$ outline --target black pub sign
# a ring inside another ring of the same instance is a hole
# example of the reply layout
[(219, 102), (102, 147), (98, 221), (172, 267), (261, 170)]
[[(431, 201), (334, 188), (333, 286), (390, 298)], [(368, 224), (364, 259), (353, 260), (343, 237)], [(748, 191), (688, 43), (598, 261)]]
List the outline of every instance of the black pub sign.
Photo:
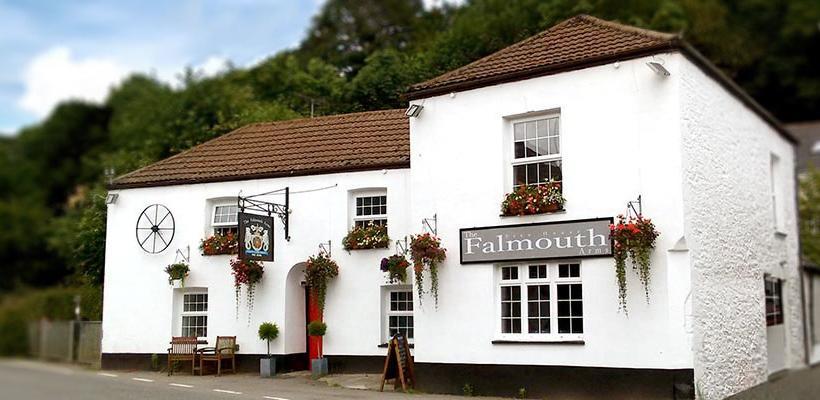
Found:
[(239, 257), (245, 260), (273, 261), (274, 238), (273, 233), (273, 217), (239, 212), (238, 215), (238, 227)]

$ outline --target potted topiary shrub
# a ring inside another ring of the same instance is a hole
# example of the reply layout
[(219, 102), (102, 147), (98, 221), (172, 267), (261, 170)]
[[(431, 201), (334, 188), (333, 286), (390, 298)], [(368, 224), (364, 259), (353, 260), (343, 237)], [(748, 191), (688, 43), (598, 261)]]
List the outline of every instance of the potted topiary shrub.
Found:
[(260, 377), (267, 378), (273, 377), (276, 373), (276, 360), (271, 356), (270, 349), (270, 342), (274, 340), (278, 337), (279, 331), (278, 327), (275, 323), (265, 322), (259, 325), (258, 333), (259, 339), (266, 341), (267, 347), (267, 358), (260, 359)]
[(169, 275), (168, 280), (169, 284), (176, 288), (184, 288), (184, 279), (188, 276), (189, 270), (189, 264), (182, 262), (168, 265), (164, 271)]
[[(317, 379), (328, 374), (328, 364), (327, 359), (323, 357), (321, 346), (317, 343), (317, 349), (318, 359), (311, 359), (311, 364), (312, 378)], [(317, 320), (308, 323), (308, 335), (314, 337), (321, 337), (326, 334), (327, 326), (324, 322)]]

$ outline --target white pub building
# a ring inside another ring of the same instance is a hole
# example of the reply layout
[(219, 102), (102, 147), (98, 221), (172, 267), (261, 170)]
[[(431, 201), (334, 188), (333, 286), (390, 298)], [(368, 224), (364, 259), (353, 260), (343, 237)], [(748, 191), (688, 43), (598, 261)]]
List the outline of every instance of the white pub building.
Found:
[[(799, 264), (794, 166), (795, 142), (767, 112), (679, 36), (643, 30), (580, 15), (517, 44), (409, 89), (410, 108), (253, 124), (116, 179), (110, 188), (108, 214), (102, 351), (104, 368), (149, 368), (153, 353), (163, 358), (172, 336), (195, 336), (212, 346), (217, 336), (237, 336), (239, 369), (256, 370), (267, 345), (256, 336), (260, 322), (276, 322), (281, 334), (270, 345), (281, 369), (308, 368), (307, 322), (321, 316), (328, 328), (321, 342), (332, 372), (381, 372), (388, 338), (399, 331), (411, 341), (419, 390), (460, 394), (467, 384), (478, 394), (513, 396), (523, 387), (529, 395), (550, 398), (693, 398), (720, 399), (766, 381), (773, 374), (807, 365)], [(230, 262), (238, 256), (202, 248), (239, 232), (237, 215), (250, 199), (274, 205), (271, 256), (250, 300), (245, 285), (237, 296)], [(405, 282), (391, 283), (379, 266), (383, 258), (409, 251), (411, 236), (424, 233), (436, 235), (447, 255), (437, 268), (438, 301), (431, 293), (430, 270), (425, 270), (420, 298), (411, 265)], [(647, 290), (631, 255), (626, 260), (624, 309), (614, 255), (623, 249), (610, 230), (620, 215), (635, 217), (650, 218), (658, 235), (649, 253)], [(339, 264), (339, 276), (329, 281), (323, 314), (311, 307), (304, 277), (306, 259), (323, 251)], [(344, 250), (342, 241), (354, 227), (387, 227), (388, 247)], [(165, 267), (180, 261), (191, 268), (183, 286), (170, 284)]]

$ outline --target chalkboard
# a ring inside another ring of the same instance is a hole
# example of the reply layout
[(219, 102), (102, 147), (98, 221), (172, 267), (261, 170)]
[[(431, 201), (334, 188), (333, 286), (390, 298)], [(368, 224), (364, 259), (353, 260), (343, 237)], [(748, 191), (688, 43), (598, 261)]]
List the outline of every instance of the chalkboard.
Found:
[(406, 392), (408, 387), (415, 387), (415, 379), (412, 356), (409, 352), (409, 346), (406, 338), (400, 334), (396, 334), (388, 341), (388, 352), (386, 358), (380, 390), (383, 392), (385, 381), (392, 379), (394, 380), (394, 389), (398, 388), (401, 383), (402, 390)]

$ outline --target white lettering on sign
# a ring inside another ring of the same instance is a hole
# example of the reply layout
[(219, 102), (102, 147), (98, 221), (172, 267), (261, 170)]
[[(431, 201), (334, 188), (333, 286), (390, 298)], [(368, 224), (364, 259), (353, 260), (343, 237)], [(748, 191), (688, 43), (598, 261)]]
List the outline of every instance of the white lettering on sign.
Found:
[(461, 230), (461, 258), (463, 263), (476, 262), (543, 258), (597, 256), (611, 255), (612, 251), (609, 236), (609, 226), (613, 219), (603, 219), (522, 225), (506, 227), (502, 226)]

